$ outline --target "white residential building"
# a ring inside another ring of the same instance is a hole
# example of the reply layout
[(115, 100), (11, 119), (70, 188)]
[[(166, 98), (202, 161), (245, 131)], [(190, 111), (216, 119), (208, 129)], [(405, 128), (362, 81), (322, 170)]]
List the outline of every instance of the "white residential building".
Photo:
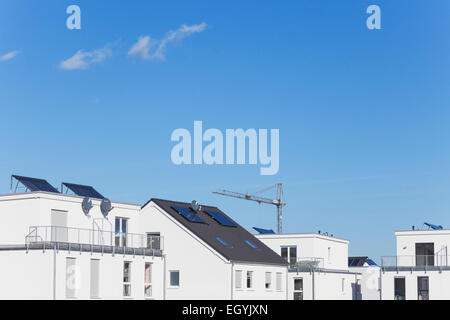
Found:
[(83, 196), (61, 194), (44, 180), (20, 177), (15, 177), (25, 184), (24, 191), (37, 190), (47, 190), (0, 195), (0, 213), (1, 217), (0, 232), (0, 299), (164, 299), (164, 257), (162, 253), (162, 238), (144, 235), (147, 230), (139, 223), (140, 205), (112, 202), (112, 210), (105, 216), (101, 211), (102, 196), (89, 187), (70, 185), (79, 190), (94, 194), (96, 198), (91, 197), (92, 208), (86, 213), (89, 203), (83, 204)]
[(216, 207), (204, 206), (193, 206), (188, 203), (170, 201), (158, 199), (152, 199), (142, 207), (141, 217), (142, 225), (153, 225), (157, 226), (165, 240), (164, 245), (164, 251), (167, 257), (166, 262), (166, 267), (168, 271), (166, 299), (223, 300), (287, 300), (287, 264), (284, 260), (232, 219)]
[(13, 176), (11, 186), (14, 193), (0, 196), (0, 213), (2, 220), (0, 227), (0, 299), (166, 299), (213, 300), (220, 299), (285, 300), (287, 296), (287, 263), (269, 248), (216, 207), (202, 206), (164, 200), (153, 199), (143, 206), (118, 202), (111, 202), (89, 186), (63, 183), (60, 192), (44, 180), (17, 176)]
[(269, 234), (258, 234), (256, 237), (267, 245), (289, 263), (288, 284), (288, 299), (293, 300), (349, 300), (356, 299), (358, 295), (358, 284), (361, 278), (361, 273), (350, 271), (348, 267), (348, 240), (328, 236), (320, 234), (309, 233), (303, 234)]
[(421, 230), (399, 231), (395, 232), (397, 245), (396, 252), (397, 256), (388, 256), (382, 257), (381, 275), (382, 300), (446, 300), (450, 299), (450, 267), (448, 251), (448, 247), (450, 244), (450, 230), (445, 230), (440, 227), (429, 225), (433, 228), (430, 230)]

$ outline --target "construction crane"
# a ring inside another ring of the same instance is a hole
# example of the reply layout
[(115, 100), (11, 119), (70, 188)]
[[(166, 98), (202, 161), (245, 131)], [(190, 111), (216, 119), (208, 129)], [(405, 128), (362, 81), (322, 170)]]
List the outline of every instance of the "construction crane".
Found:
[(263, 203), (268, 204), (275, 205), (277, 210), (277, 233), (282, 234), (282, 208), (287, 204), (282, 202), (283, 189), (281, 183), (270, 186), (260, 191), (255, 194), (260, 194), (268, 191), (276, 187), (276, 199), (271, 199), (255, 195), (245, 194), (226, 190), (216, 191), (212, 193), (215, 194), (246, 200), (254, 201), (260, 204)]

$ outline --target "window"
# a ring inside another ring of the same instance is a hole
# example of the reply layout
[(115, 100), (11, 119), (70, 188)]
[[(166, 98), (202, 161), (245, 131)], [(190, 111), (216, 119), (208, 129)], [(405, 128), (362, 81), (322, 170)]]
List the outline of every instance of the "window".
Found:
[(126, 247), (127, 245), (127, 235), (128, 223), (128, 219), (119, 217), (115, 217), (115, 246), (122, 247)]
[(281, 248), (281, 254), (282, 258), (286, 260), (286, 262), (287, 262), (292, 265), (296, 263), (297, 261), (297, 247), (295, 246), (287, 246)]
[(271, 289), (272, 287), (272, 273), (270, 272), (266, 272), (265, 277), (265, 288), (267, 289)]
[(124, 261), (123, 276), (123, 296), (126, 297), (131, 297), (131, 262), (126, 261), (125, 263)]
[(247, 288), (249, 289), (253, 287), (253, 272), (251, 271), (247, 271)]
[(237, 289), (241, 289), (242, 287), (242, 271), (240, 270), (236, 270), (235, 275), (235, 288)]
[(394, 278), (394, 299), (397, 300), (405, 300), (406, 297), (405, 296), (406, 289), (405, 282), (405, 278)]
[(416, 243), (416, 248), (415, 246), (416, 254), (416, 266), (434, 266), (434, 243)]
[(151, 280), (152, 276), (152, 272), (151, 270), (152, 264), (147, 262), (145, 264), (145, 269), (144, 288), (144, 296), (147, 298), (152, 297), (152, 282)]
[(429, 278), (427, 277), (418, 277), (418, 300), (429, 300)]
[(148, 249), (159, 250), (161, 249), (161, 242), (160, 233), (155, 232), (153, 233), (147, 233), (147, 247)]
[(249, 240), (245, 240), (245, 242), (253, 248), (255, 249), (259, 249), (259, 247), (255, 244)]
[(303, 279), (301, 278), (296, 278), (298, 279), (294, 279), (294, 295), (293, 299), (296, 300), (303, 300)]
[(96, 259), (91, 259), (90, 270), (90, 295), (91, 299), (95, 299), (100, 298), (100, 260)]
[(233, 247), (231, 245), (220, 237), (216, 237), (217, 240), (224, 246), (229, 248)]
[(276, 272), (276, 290), (278, 291), (282, 291), (282, 273), (278, 272), (277, 274)]
[(67, 211), (55, 210), (51, 210), (51, 237), (52, 241), (57, 242), (68, 242), (68, 238), (67, 219), (68, 213)]
[(79, 270), (77, 264), (76, 258), (66, 258), (66, 298), (70, 299), (77, 298), (77, 290), (79, 287)]
[(170, 271), (170, 286), (175, 287), (179, 287), (180, 283), (180, 272), (178, 271)]

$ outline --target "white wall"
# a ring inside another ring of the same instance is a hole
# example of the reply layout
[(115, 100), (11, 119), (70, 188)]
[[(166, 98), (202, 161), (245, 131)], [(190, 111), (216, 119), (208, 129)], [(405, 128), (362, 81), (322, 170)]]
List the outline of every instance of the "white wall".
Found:
[(281, 248), (285, 246), (297, 246), (297, 258), (322, 258), (324, 263), (321, 267), (326, 269), (343, 270), (348, 270), (348, 247), (349, 241), (342, 239), (316, 234), (271, 234), (269, 235), (256, 235), (256, 237), (268, 246), (279, 255), (281, 254)]
[(75, 258), (77, 269), (76, 278), (79, 282), (76, 298), (85, 300), (90, 298), (90, 279), (91, 259), (100, 259), (100, 299), (124, 299), (123, 294), (123, 261), (131, 261), (131, 280), (132, 296), (125, 299), (144, 299), (144, 270), (145, 262), (152, 263), (152, 270), (151, 281), (153, 292), (152, 299), (163, 299), (163, 273), (164, 263), (162, 257), (148, 257), (125, 255), (127, 256), (95, 253), (86, 253), (59, 251), (55, 256), (53, 250), (34, 250), (27, 252), (23, 250), (8, 251), (0, 250), (0, 257), (0, 299), (33, 299), (46, 300), (53, 299), (54, 260), (56, 256), (56, 299), (66, 299), (67, 257)]
[(450, 273), (447, 269), (441, 273), (437, 270), (429, 271), (413, 271), (409, 270), (407, 271), (388, 271), (382, 272), (382, 300), (394, 300), (394, 278), (399, 277), (405, 277), (406, 293), (406, 300), (418, 300), (418, 291), (417, 293), (418, 282), (417, 277), (429, 276), (429, 296), (430, 300), (450, 300)]
[[(446, 249), (450, 244), (450, 230), (430, 230), (428, 231), (420, 230), (414, 231), (398, 231), (394, 234), (396, 235), (398, 263), (399, 266), (410, 266), (415, 265), (415, 243), (434, 243), (435, 254), (442, 256), (443, 261), (439, 261), (440, 265), (450, 263), (447, 258), (450, 253)], [(438, 264), (437, 260), (434, 264)]]
[[(274, 266), (270, 266), (258, 264), (248, 264), (238, 263), (233, 266), (234, 271), (233, 276), (234, 280), (233, 289), (233, 300), (287, 300), (286, 287), (287, 267)], [(252, 288), (247, 288), (246, 283), (247, 270), (253, 272), (252, 282), (253, 282)], [(240, 289), (236, 288), (236, 271), (242, 271), (242, 281)], [(271, 287), (266, 290), (265, 283), (266, 271), (271, 274)], [(276, 274), (281, 272), (281, 289), (277, 291)]]

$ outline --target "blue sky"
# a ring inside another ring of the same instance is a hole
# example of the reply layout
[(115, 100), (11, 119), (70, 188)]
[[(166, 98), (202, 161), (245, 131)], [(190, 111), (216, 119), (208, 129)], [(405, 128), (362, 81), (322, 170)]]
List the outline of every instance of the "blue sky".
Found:
[[(375, 257), (395, 254), (394, 231), (420, 225), (426, 221), (450, 227), (449, 103), (450, 99), (450, 2), (446, 0), (382, 1), (259, 1), (45, 1), (5, 0), (0, 3), (0, 56), (17, 50), (15, 57), (0, 62), (0, 133), (2, 140), (0, 155), (0, 192), (9, 192), (9, 175), (16, 174), (45, 178), (55, 186), (65, 181), (92, 185), (113, 200), (142, 203), (154, 197), (217, 205), (249, 229), (254, 226), (275, 228), (275, 208), (214, 195), (210, 192), (221, 188), (251, 193), (278, 182), (283, 182), (285, 190), (284, 228), (286, 232), (316, 232), (320, 230), (351, 240), (350, 254)], [(194, 120), (202, 120), (205, 128), (280, 128), (280, 172), (275, 176), (261, 176), (257, 166), (175, 166), (170, 159), (172, 131), (178, 128), (192, 129)], [(163, 40), (169, 30), (206, 23), (204, 30), (167, 45), (164, 59), (140, 59), (126, 54), (142, 35)], [(105, 58), (83, 70), (62, 70), (60, 64), (81, 50), (88, 51), (107, 49)], [(371, 3), (381, 6), (382, 30), (371, 31), (366, 28), (366, 9)], [(80, 5), (82, 13), (82, 30), (67, 30), (65, 9), (72, 4)]]

